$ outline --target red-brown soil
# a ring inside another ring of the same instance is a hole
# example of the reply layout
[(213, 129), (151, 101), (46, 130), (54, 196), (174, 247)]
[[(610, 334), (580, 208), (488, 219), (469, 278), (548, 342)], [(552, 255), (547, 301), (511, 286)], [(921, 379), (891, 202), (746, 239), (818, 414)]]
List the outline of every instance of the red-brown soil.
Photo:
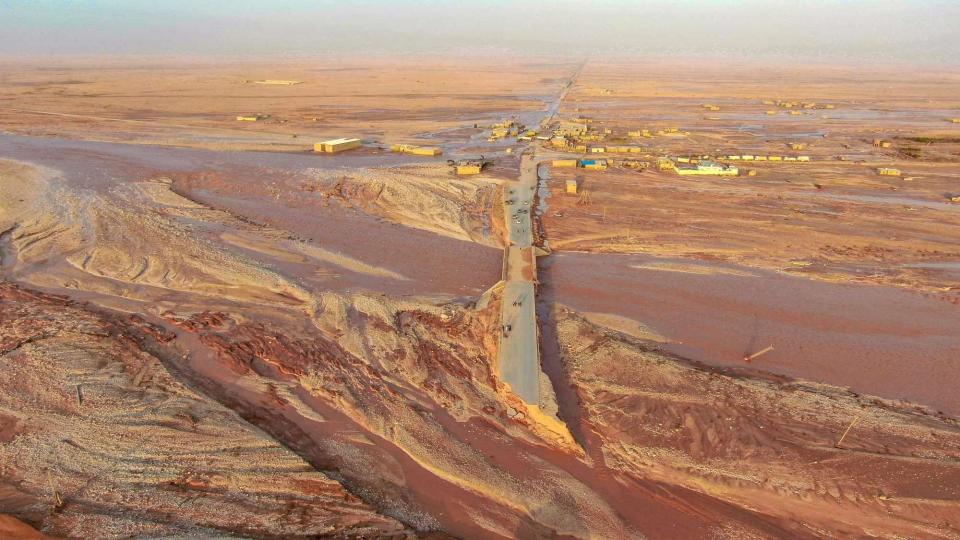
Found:
[[(851, 393), (847, 390), (775, 377), (763, 379), (741, 369), (715, 369), (665, 356), (655, 345), (592, 325), (573, 312), (560, 308), (556, 320), (563, 365), (581, 405), (579, 422), (587, 440), (599, 441), (604, 462), (614, 470), (688, 488), (747, 510), (755, 521), (781, 523), (790, 530), (787, 536), (834, 537), (891, 536), (948, 538), (957, 535), (960, 515), (960, 426), (957, 421), (914, 406)], [(726, 519), (722, 528), (729, 537), (750, 536), (733, 520)], [(703, 508), (697, 503), (683, 502), (688, 509)]]
[[(0, 388), (0, 423), (3, 435), (0, 447), (0, 504), (5, 511), (52, 535), (84, 538), (97, 537), (239, 534), (260, 537), (330, 534), (361, 537), (406, 536), (402, 525), (371, 510), (369, 506), (228, 409), (178, 381), (162, 360), (143, 349), (140, 331), (160, 341), (170, 339), (166, 331), (142, 322), (135, 329), (117, 317), (101, 315), (64, 299), (23, 290), (5, 282), (0, 284)], [(31, 539), (24, 528), (5, 520), (0, 525)]]
[(10, 540), (42, 540), (52, 538), (39, 532), (34, 528), (11, 516), (0, 514), (0, 536)]
[[(62, 463), (86, 463), (75, 470), (47, 461), (14, 477), (34, 500), (14, 513), (50, 532), (76, 531), (68, 520), (89, 512), (84, 494), (127, 489), (121, 480), (150, 472), (158, 487), (183, 506), (177, 527), (227, 528), (202, 513), (227, 502), (213, 497), (236, 497), (222, 479), (237, 479), (235, 453), (217, 452), (218, 461), (190, 464), (191, 448), (209, 448), (223, 440), (227, 412), (199, 414), (197, 400), (217, 399), (378, 509), (421, 531), (442, 530), (462, 537), (631, 536), (670, 537), (802, 537), (886, 534), (948, 538), (957, 531), (960, 431), (956, 421), (904, 404), (854, 394), (842, 389), (702, 367), (661, 353), (651, 344), (590, 324), (572, 312), (559, 310), (556, 323), (564, 378), (578, 400), (576, 417), (568, 417), (583, 449), (528, 418), (492, 377), (490, 328), (497, 305), (428, 307), (361, 296), (345, 299), (329, 296), (317, 321), (320, 333), (245, 321), (217, 312), (144, 318), (97, 315), (65, 301), (4, 286), (5, 323), (4, 359), (23, 359), (43, 347), (62, 358), (83, 359), (116, 341), (122, 368), (115, 383), (137, 388), (134, 400), (149, 399), (151, 385), (177, 385), (165, 378), (171, 372), (193, 384), (191, 412), (182, 418), (167, 397), (170, 419), (156, 418), (162, 424), (191, 426), (180, 443), (175, 466), (130, 470), (128, 446), (113, 444), (106, 454), (84, 433), (57, 431)], [(71, 382), (55, 387), (58, 415), (107, 411), (100, 383), (91, 375), (83, 379), (84, 403), (78, 406)], [(165, 432), (140, 422), (119, 421), (113, 412), (111, 425), (83, 423), (129, 441), (134, 448), (168, 448), (149, 438)], [(51, 469), (67, 508), (43, 518), (53, 496), (44, 483)], [(113, 402), (129, 415), (143, 414), (123, 393), (113, 389)], [(37, 433), (28, 420), (9, 444), (27, 444), (26, 433)], [(60, 315), (36, 328), (38, 315), (55, 306)], [(92, 528), (117, 518), (101, 507)], [(328, 508), (330, 498), (313, 500), (312, 513)], [(204, 423), (215, 419), (220, 430), (213, 441)], [(36, 386), (19, 378), (27, 396), (37, 395)], [(108, 470), (91, 481), (77, 471)], [(110, 372), (111, 363), (92, 361), (99, 373)], [(835, 443), (855, 418), (857, 422), (839, 447)], [(146, 527), (135, 520), (135, 513), (122, 526)], [(7, 396), (23, 395), (9, 385)], [(207, 411), (221, 406), (205, 400)], [(199, 490), (202, 498), (182, 498)], [(272, 508), (261, 501), (260, 514)]]
[[(881, 181), (843, 164), (773, 167), (746, 179), (686, 182), (661, 174), (608, 171), (589, 178), (590, 205), (551, 195), (540, 233), (557, 249), (625, 254), (561, 253), (538, 269), (543, 358), (564, 424), (521, 402), (496, 378), (500, 301), (495, 284), (500, 268), (498, 198), (515, 156), (478, 178), (454, 179), (440, 166), (368, 149), (351, 155), (318, 156), (296, 151), (304, 139), (349, 134), (481, 146), (481, 130), (463, 125), (542, 110), (572, 64), (517, 61), (490, 66), (367, 64), (342, 72), (300, 64), (188, 70), (137, 66), (20, 70), (0, 76), (0, 94), (10, 102), (77, 117), (0, 110), (0, 125), (12, 131), (170, 145), (285, 150), (289, 153), (229, 152), (1, 135), (0, 173), (0, 513), (48, 535), (69, 537), (202, 536), (377, 538), (960, 538), (960, 427), (949, 406), (950, 365), (951, 267), (906, 267), (950, 261), (953, 216), (933, 194), (950, 183), (949, 144), (912, 163), (924, 180)], [(684, 127), (708, 134), (692, 143), (739, 145), (753, 137), (710, 119), (678, 97), (700, 100), (730, 92), (728, 107), (757, 107), (737, 77), (712, 87), (684, 69), (669, 69), (638, 88), (636, 73), (595, 65), (571, 92), (565, 115), (579, 107), (619, 131), (634, 123), (697, 118)], [(952, 99), (947, 82), (897, 86), (886, 105), (910, 108), (898, 125), (916, 131)], [(842, 134), (816, 143), (814, 156), (831, 156), (867, 134), (853, 113), (830, 122)], [(780, 117), (758, 147), (782, 147), (792, 125)], [(242, 82), (248, 78), (304, 78), (303, 86), (255, 88)], [(240, 110), (276, 114), (270, 123), (238, 126), (230, 119)], [(810, 194), (793, 179), (811, 173), (833, 198)], [(765, 345), (764, 338), (779, 340), (774, 351), (746, 365), (740, 355)], [(823, 89), (824, 96), (854, 107), (856, 88)], [(927, 91), (936, 104), (925, 109), (903, 96)], [(911, 202), (867, 199), (893, 187)], [(767, 93), (802, 87), (789, 80), (756, 87)], [(661, 151), (694, 150), (689, 141), (669, 140)], [(33, 531), (5, 518), (0, 524), (26, 536)], [(764, 280), (765, 288), (751, 298), (751, 280)], [(609, 82), (613, 94), (590, 89)]]

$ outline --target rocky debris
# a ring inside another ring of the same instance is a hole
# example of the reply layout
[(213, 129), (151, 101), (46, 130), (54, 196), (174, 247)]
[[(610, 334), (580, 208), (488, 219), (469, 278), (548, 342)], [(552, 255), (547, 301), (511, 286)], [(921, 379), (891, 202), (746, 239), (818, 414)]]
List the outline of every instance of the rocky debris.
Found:
[[(760, 377), (745, 369), (711, 368), (666, 355), (653, 344), (592, 324), (572, 311), (558, 311), (558, 330), (564, 363), (582, 407), (582, 423), (591, 436), (587, 446), (602, 454), (604, 462), (614, 470), (687, 488), (738, 507), (753, 517), (747, 523), (787, 523), (801, 519), (807, 528), (827, 537), (888, 536), (955, 538), (960, 532), (960, 422), (914, 405), (858, 395), (844, 389), (774, 377)], [(839, 446), (838, 441), (856, 418), (861, 418)]]
[(229, 319), (229, 315), (223, 312), (204, 311), (200, 313), (195, 313), (187, 317), (179, 317), (172, 311), (168, 310), (162, 314), (163, 318), (169, 321), (180, 328), (188, 331), (195, 332), (212, 328), (219, 328), (224, 326)]
[[(520, 530), (533, 537), (604, 531), (615, 537), (632, 536), (632, 528), (587, 484), (544, 456), (556, 456), (561, 463), (582, 454), (578, 447), (526, 413), (525, 406), (506, 392), (495, 378), (491, 364), (499, 299), (487, 302), (483, 308), (454, 304), (435, 305), (374, 295), (346, 296), (324, 293), (313, 322), (315, 329), (307, 332), (294, 323), (280, 328), (267, 321), (227, 319), (220, 328), (202, 328), (196, 333), (205, 350), (193, 350), (194, 361), (170, 354), (179, 372), (323, 470), (331, 474), (380, 511), (423, 533), (440, 530), (462, 537), (474, 537)], [(542, 508), (531, 518), (528, 512)]]
[[(169, 342), (169, 334), (144, 321), (102, 316), (64, 299), (28, 291), (0, 281), (0, 510), (55, 536), (98, 538), (141, 536), (203, 536), (233, 534), (255, 537), (321, 536), (359, 538), (408, 537), (402, 524), (376, 513), (341, 486), (219, 404), (177, 382), (158, 358), (142, 350), (140, 341), (144, 335), (157, 342)], [(7, 518), (0, 522), (0, 532), (9, 529), (23, 538), (33, 538)]]

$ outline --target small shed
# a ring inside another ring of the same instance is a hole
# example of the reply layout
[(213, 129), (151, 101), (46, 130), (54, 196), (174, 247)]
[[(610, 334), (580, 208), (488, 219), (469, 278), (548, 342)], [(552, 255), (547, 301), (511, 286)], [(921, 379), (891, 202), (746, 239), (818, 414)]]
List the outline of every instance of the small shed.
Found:
[(582, 167), (585, 169), (594, 170), (604, 170), (608, 168), (607, 160), (603, 159), (585, 159), (580, 162)]
[(480, 174), (482, 168), (480, 164), (464, 164), (460, 165), (455, 165), (455, 173), (458, 175), (471, 175)]
[(314, 152), (329, 153), (335, 153), (362, 147), (362, 142), (360, 139), (352, 138), (339, 138), (315, 143), (314, 148)]

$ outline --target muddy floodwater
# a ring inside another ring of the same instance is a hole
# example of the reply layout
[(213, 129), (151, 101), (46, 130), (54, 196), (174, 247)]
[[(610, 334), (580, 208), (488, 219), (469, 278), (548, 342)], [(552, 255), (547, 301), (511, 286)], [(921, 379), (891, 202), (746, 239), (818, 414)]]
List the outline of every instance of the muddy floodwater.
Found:
[(715, 365), (746, 365), (742, 357), (772, 345), (774, 350), (753, 360), (751, 367), (813, 381), (850, 387), (855, 391), (884, 397), (908, 399), (954, 415), (960, 414), (960, 393), (956, 390), (960, 374), (960, 306), (905, 290), (873, 285), (838, 284), (739, 267), (692, 261), (668, 260), (639, 255), (572, 253), (557, 253), (543, 261), (540, 273), (548, 299), (584, 312), (614, 315), (638, 321), (669, 341), (665, 348), (677, 355)]
[(242, 186), (269, 183), (277, 176), (311, 178), (317, 169), (382, 167), (418, 162), (402, 154), (375, 154), (355, 153), (331, 156), (258, 152), (224, 152), (128, 144), (95, 142), (0, 134), (0, 158), (24, 161), (59, 171), (64, 181), (74, 188), (93, 191), (107, 195), (119, 185), (170, 174), (212, 174), (239, 188), (229, 196), (199, 190), (184, 194), (201, 203), (256, 223), (265, 223), (290, 233), (292, 239), (312, 244), (338, 257), (345, 257), (385, 271), (391, 278), (346, 270), (318, 281), (312, 265), (275, 258), (234, 245), (228, 246), (311, 287), (344, 290), (365, 290), (397, 295), (450, 295), (459, 297), (476, 296), (499, 280), (500, 250), (385, 221), (360, 212), (331, 208), (289, 208), (258, 195), (245, 196)]
[(0, 158), (23, 160), (61, 170), (67, 179), (88, 187), (107, 186), (114, 183), (142, 178), (134, 175), (162, 171), (216, 170), (231, 167), (250, 167), (253, 171), (271, 169), (293, 171), (311, 168), (347, 168), (389, 166), (418, 162), (406, 155), (393, 153), (353, 153), (333, 155), (320, 155), (305, 151), (301, 153), (215, 151), (172, 147), (73, 140), (48, 137), (34, 137), (0, 133)]

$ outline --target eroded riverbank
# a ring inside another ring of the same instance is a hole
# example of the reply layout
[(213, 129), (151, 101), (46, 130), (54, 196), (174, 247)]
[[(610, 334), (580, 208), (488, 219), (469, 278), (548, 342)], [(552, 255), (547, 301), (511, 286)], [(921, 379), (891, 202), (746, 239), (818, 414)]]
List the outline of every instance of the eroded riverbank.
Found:
[(960, 326), (960, 309), (953, 303), (897, 288), (872, 285), (831, 283), (732, 265), (681, 259), (666, 259), (640, 255), (576, 253), (556, 253), (542, 263), (541, 276), (545, 291), (554, 301), (585, 313), (616, 316), (647, 326), (653, 339), (664, 339), (664, 349), (686, 358), (720, 366), (746, 366), (743, 357), (773, 344), (774, 350), (754, 360), (749, 367), (808, 380), (850, 387), (859, 392), (922, 403), (953, 415), (960, 414), (960, 403), (954, 383), (960, 376), (960, 341), (955, 330)]

